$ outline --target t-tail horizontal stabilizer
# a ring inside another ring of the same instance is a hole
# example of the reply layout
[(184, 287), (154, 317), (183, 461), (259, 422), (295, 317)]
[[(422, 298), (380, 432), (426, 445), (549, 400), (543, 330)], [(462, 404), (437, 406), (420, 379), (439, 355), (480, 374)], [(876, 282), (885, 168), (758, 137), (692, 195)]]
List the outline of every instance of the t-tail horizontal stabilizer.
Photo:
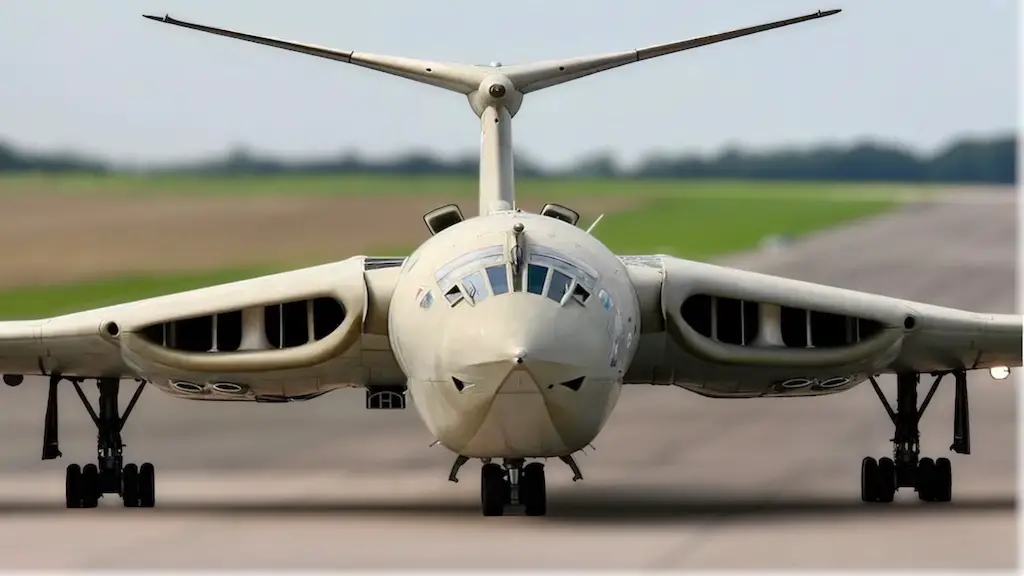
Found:
[(480, 158), (479, 206), (481, 215), (515, 207), (511, 121), (520, 108), (524, 95), (624, 65), (837, 14), (842, 10), (836, 9), (693, 39), (624, 52), (511, 66), (485, 66), (438, 62), (331, 49), (176, 20), (168, 16), (144, 16), (149, 19), (177, 26), (343, 62), (405, 78), (466, 95), (475, 113), (480, 118), (482, 132)]
[(502, 68), (501, 72), (509, 78), (520, 92), (524, 94), (536, 91), (632, 63), (667, 55), (783, 27), (829, 16), (839, 13), (841, 9), (835, 9), (784, 20), (698, 38), (665, 44), (624, 52), (515, 66)]
[[(208, 26), (175, 19), (167, 15), (163, 16), (143, 15), (148, 19), (200, 31), (343, 62), (391, 74), (468, 95), (480, 89), (481, 82), (489, 76), (497, 74), (506, 77), (520, 94), (529, 93), (628, 64), (713, 44), (841, 13), (839, 8), (788, 19), (692, 39), (623, 52), (510, 66), (488, 66), (448, 63), (339, 50)], [(517, 110), (510, 110), (513, 116)]]
[(163, 16), (143, 15), (148, 19), (204, 32), (352, 64), (465, 94), (476, 90), (486, 74), (474, 67), (458, 64), (450, 64), (407, 58), (387, 56), (340, 50), (240, 32), (232, 30), (207, 26), (175, 19), (167, 15)]

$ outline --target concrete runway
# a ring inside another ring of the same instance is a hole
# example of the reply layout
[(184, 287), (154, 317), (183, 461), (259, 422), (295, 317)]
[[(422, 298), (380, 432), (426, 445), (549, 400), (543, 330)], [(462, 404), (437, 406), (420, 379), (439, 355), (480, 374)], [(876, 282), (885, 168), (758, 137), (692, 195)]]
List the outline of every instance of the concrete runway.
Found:
[[(569, 470), (557, 461), (548, 462), (549, 516), (484, 518), (479, 514), (478, 462), (465, 465), (458, 485), (445, 480), (453, 456), (435, 446), (412, 410), (392, 414), (365, 411), (362, 391), (341, 391), (302, 405), (233, 405), (175, 400), (148, 390), (125, 430), (129, 460), (157, 464), (158, 509), (124, 509), (111, 497), (96, 510), (63, 510), (63, 467), (93, 459), (95, 431), (70, 386), (61, 393), (62, 460), (39, 462), (46, 387), (38, 380), (0, 391), (0, 453), (3, 568), (222, 568), (756, 568), (1013, 568), (1016, 564), (1016, 397), (1013, 379), (997, 382), (983, 372), (971, 377), (972, 456), (952, 455), (952, 388), (940, 388), (922, 423), (923, 455), (951, 457), (954, 469), (954, 503), (925, 506), (905, 489), (893, 505), (863, 505), (859, 500), (860, 458), (890, 454), (891, 425), (868, 384), (833, 397), (785, 400), (709, 400), (676, 388), (628, 387), (593, 453), (579, 458), (586, 480), (573, 486)], [(982, 311), (1013, 312), (1017, 208), (1009, 202), (921, 204), (844, 230), (832, 231), (774, 253), (733, 258), (737, 266), (841, 286)]]

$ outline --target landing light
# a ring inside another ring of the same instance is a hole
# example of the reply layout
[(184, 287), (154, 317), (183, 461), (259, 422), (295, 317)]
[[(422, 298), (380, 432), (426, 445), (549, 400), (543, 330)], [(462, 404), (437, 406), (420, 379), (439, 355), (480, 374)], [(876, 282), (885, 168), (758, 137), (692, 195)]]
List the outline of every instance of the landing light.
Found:
[(990, 368), (990, 375), (993, 379), (1000, 380), (1004, 380), (1010, 375), (1010, 371), (1009, 367), (1003, 366)]

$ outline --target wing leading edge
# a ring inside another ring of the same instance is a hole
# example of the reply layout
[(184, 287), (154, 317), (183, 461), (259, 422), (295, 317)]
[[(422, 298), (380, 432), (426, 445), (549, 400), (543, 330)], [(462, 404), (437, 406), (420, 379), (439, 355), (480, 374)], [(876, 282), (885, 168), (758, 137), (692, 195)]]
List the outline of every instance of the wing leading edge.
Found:
[(664, 256), (623, 257), (641, 299), (642, 329), (640, 348), (626, 378), (629, 383), (675, 384), (714, 396), (802, 395), (842, 391), (874, 374), (908, 372), (925, 373), (1021, 366), (1024, 323), (1020, 315), (976, 313)]
[(387, 335), (387, 313), (392, 289), (403, 260), (354, 257), (345, 261), (40, 320), (0, 322), (0, 373), (14, 375), (60, 375), (79, 378), (142, 378), (169, 388), (174, 381), (213, 383), (221, 379), (244, 387), (250, 398), (260, 393), (276, 396), (309, 394), (342, 386), (399, 383), (405, 381), (391, 353)]

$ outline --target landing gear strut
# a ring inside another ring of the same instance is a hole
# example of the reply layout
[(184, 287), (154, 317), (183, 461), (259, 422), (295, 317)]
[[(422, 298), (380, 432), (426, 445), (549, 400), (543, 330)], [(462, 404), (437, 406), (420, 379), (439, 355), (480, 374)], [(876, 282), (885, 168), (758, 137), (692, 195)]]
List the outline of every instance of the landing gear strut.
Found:
[[(98, 415), (80, 387), (81, 379), (68, 379), (72, 384), (97, 428), (97, 463), (84, 465), (70, 464), (66, 471), (66, 507), (71, 508), (95, 508), (98, 504), (98, 499), (105, 494), (120, 494), (125, 507), (153, 507), (155, 503), (155, 470), (151, 463), (123, 465), (123, 445), (121, 432), (147, 383), (141, 380), (123, 415), (119, 414), (118, 399), (120, 380), (116, 378), (97, 378), (97, 386), (99, 390)], [(52, 375), (50, 382), (44, 428), (43, 461), (62, 457), (59, 448), (57, 386), (64, 377), (57, 375)]]
[[(937, 374), (929, 391), (919, 408), (917, 400), (918, 373), (897, 374), (897, 407), (894, 411), (874, 378), (870, 378), (871, 384), (894, 424), (895, 432), (893, 439), (893, 458), (863, 458), (861, 474), (861, 497), (864, 502), (892, 502), (897, 489), (907, 487), (914, 488), (921, 500), (932, 502), (949, 502), (951, 498), (952, 479), (951, 464), (948, 458), (920, 458), (919, 422), (945, 374)], [(963, 454), (970, 454), (968, 401), (965, 370), (953, 372), (956, 382), (956, 391), (954, 415), (954, 439), (950, 450)]]
[(506, 505), (523, 506), (526, 516), (541, 516), (546, 514), (546, 486), (544, 464), (535, 462), (524, 465), (524, 459), (504, 459), (502, 466), (491, 462), (484, 463), (481, 470), (481, 500), (483, 516), (503, 516)]

